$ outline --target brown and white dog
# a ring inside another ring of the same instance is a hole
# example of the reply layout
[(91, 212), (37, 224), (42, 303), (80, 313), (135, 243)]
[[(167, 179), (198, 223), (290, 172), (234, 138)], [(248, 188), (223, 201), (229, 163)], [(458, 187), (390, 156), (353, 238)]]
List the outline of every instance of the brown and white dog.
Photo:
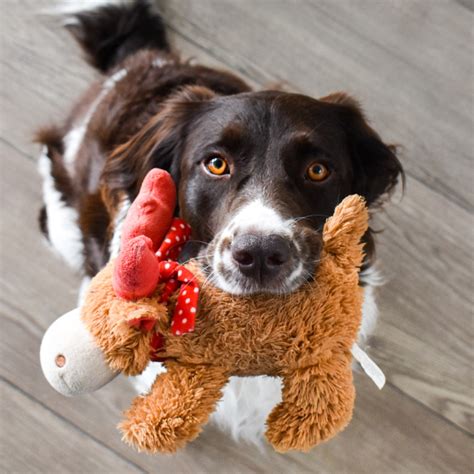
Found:
[[(90, 64), (103, 73), (103, 78), (92, 85), (61, 125), (41, 129), (37, 140), (44, 145), (39, 167), (43, 177), (44, 205), (40, 214), (41, 229), (58, 253), (75, 269), (84, 273), (86, 284), (118, 251), (121, 223), (147, 172), (156, 166), (170, 171), (178, 186), (179, 205), (176, 211), (193, 226), (193, 240), (184, 251), (183, 259), (197, 256), (212, 283), (231, 294), (290, 292), (313, 276), (318, 263), (321, 225), (347, 194), (358, 193), (364, 196), (371, 207), (378, 206), (404, 173), (392, 146), (386, 145), (367, 123), (356, 101), (341, 92), (317, 100), (303, 95), (274, 91), (255, 92), (242, 80), (230, 73), (184, 62), (170, 50), (161, 17), (142, 0), (126, 5), (109, 5), (74, 14), (65, 25), (82, 47)], [(263, 421), (280, 396), (280, 380), (257, 377), (233, 379), (227, 387), (214, 419), (238, 437), (256, 441), (263, 431)], [(364, 317), (360, 337), (367, 335), (374, 323), (376, 312), (370, 282), (375, 242), (370, 231), (366, 235), (367, 257), (361, 283), (365, 286)], [(136, 384), (144, 390), (155, 375), (146, 373)]]

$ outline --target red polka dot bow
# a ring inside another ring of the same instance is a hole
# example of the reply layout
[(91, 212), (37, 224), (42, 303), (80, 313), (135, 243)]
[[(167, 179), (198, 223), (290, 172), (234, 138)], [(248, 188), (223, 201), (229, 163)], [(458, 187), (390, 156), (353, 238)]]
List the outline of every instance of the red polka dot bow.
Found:
[(199, 287), (196, 279), (192, 272), (187, 269), (174, 260), (178, 258), (185, 242), (188, 241), (191, 235), (191, 227), (180, 218), (174, 218), (171, 227), (162, 244), (156, 253), (157, 257), (160, 261), (159, 266), (159, 283), (164, 281), (165, 285), (161, 297), (162, 303), (167, 303), (171, 295), (180, 287), (171, 324), (173, 335), (179, 335), (194, 331), (196, 313), (198, 307)]
[(193, 274), (187, 269), (183, 267), (176, 262), (168, 261), (160, 262), (160, 277), (161, 281), (166, 281), (164, 292), (163, 290), (161, 301), (166, 302), (171, 294), (181, 285), (176, 304), (171, 324), (172, 331), (175, 336), (194, 331), (195, 318), (197, 311), (199, 291), (199, 287)]
[(177, 218), (173, 218), (170, 228), (156, 254), (159, 260), (177, 260), (184, 245), (190, 238), (191, 234), (191, 227), (183, 219)]

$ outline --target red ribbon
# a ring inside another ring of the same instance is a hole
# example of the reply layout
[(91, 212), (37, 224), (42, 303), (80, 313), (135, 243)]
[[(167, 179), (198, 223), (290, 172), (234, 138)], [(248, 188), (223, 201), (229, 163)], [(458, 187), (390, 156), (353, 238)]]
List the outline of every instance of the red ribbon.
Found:
[(183, 220), (178, 218), (174, 218), (169, 231), (160, 247), (156, 253), (158, 259), (161, 260), (159, 266), (159, 283), (166, 282), (161, 297), (162, 303), (167, 303), (171, 295), (180, 287), (171, 324), (173, 334), (178, 336), (193, 331), (195, 324), (195, 318), (197, 310), (199, 293), (199, 288), (195, 277), (190, 271), (175, 261), (178, 257), (183, 247), (184, 243), (190, 239), (191, 233), (191, 227)]
[(195, 277), (192, 272), (177, 263), (173, 261), (164, 261), (160, 263), (160, 280), (166, 282), (161, 301), (166, 302), (170, 295), (181, 285), (177, 299), (171, 324), (173, 334), (178, 336), (193, 331), (195, 326), (195, 319), (197, 311), (199, 294), (199, 288)]
[(160, 261), (167, 259), (173, 260), (177, 260), (185, 242), (189, 240), (191, 236), (191, 227), (183, 219), (177, 218), (173, 218), (170, 228), (156, 254)]

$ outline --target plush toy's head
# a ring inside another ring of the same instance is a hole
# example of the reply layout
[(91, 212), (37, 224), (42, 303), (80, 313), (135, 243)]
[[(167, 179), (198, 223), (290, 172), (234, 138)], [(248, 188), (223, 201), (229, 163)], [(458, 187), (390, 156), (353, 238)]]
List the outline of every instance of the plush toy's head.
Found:
[(43, 338), (40, 351), (40, 360), (43, 371), (48, 381), (56, 390), (64, 395), (69, 396), (95, 391), (112, 380), (118, 373), (106, 363), (103, 352), (97, 344), (91, 333), (84, 325), (80, 317), (80, 309), (76, 308), (56, 320), (48, 329)]
[[(98, 361), (82, 370), (75, 369), (80, 363), (60, 345), (53, 349), (51, 344), (59, 338), (53, 324), (51, 334), (46, 334), (42, 349), (42, 364), (49, 381), (60, 391), (70, 393), (76, 387), (96, 387), (119, 371), (129, 374), (137, 374), (144, 370), (150, 360), (164, 360), (167, 372), (159, 376), (149, 394), (135, 400), (121, 426), (125, 440), (142, 450), (172, 452), (196, 436), (221, 396), (221, 390), (231, 375), (253, 375), (262, 374), (284, 377), (283, 401), (273, 411), (268, 420), (267, 439), (280, 451), (291, 449), (305, 450), (332, 436), (345, 426), (351, 418), (354, 398), (351, 365), (351, 348), (356, 339), (361, 317), (362, 294), (357, 280), (363, 254), (361, 239), (367, 228), (368, 216), (364, 200), (358, 196), (348, 196), (324, 225), (321, 259), (314, 278), (292, 294), (278, 296), (272, 295), (233, 296), (202, 282), (205, 278), (196, 262), (190, 262), (184, 266), (162, 258), (166, 248), (139, 235), (122, 244), (125, 251), (94, 278), (81, 311), (81, 321), (100, 350)], [(91, 379), (96, 371), (102, 375), (89, 385), (84, 373), (90, 370)], [(60, 351), (67, 362), (60, 369), (56, 362)], [(142, 288), (150, 288), (149, 274), (154, 278), (153, 290), (143, 295)], [(152, 272), (143, 272), (140, 261), (152, 266)], [(183, 222), (173, 222), (170, 231), (175, 230)], [(69, 364), (73, 375), (65, 375)], [(87, 343), (82, 343), (83, 352), (87, 350)], [(108, 369), (103, 373), (104, 361)]]

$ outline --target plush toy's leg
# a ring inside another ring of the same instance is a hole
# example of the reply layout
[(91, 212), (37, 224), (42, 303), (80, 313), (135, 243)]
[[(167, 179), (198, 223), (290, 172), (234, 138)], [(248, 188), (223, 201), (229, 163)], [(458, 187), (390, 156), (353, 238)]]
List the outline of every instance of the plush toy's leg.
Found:
[(123, 434), (123, 439), (141, 451), (152, 453), (161, 452), (170, 453), (175, 451), (197, 436), (201, 430), (202, 425), (206, 423), (217, 402), (221, 397), (221, 390), (229, 378), (222, 369), (210, 366), (198, 366), (191, 368), (167, 362), (167, 372), (159, 376), (155, 382), (149, 394), (136, 398), (130, 408), (125, 414), (125, 419), (119, 426)]
[(294, 370), (283, 377), (283, 401), (275, 407), (268, 417), (266, 437), (278, 452), (284, 452), (292, 449), (306, 451), (310, 449), (317, 444), (330, 438), (347, 425), (352, 416), (355, 394), (352, 378), (350, 355), (340, 354), (327, 361), (322, 362), (318, 365)]

